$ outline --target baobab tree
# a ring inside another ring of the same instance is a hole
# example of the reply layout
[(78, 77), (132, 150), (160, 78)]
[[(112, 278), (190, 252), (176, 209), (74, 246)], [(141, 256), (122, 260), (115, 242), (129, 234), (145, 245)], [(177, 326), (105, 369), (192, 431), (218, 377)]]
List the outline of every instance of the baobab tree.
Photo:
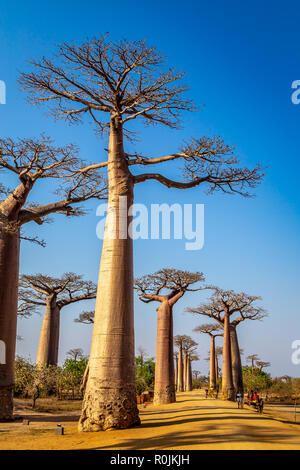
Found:
[[(188, 308), (186, 311), (207, 316), (216, 320), (224, 329), (223, 340), (223, 361), (222, 384), (222, 392), (223, 398), (232, 400), (237, 392), (243, 392), (242, 367), (236, 327), (243, 321), (247, 319), (254, 320), (261, 320), (266, 314), (264, 309), (255, 305), (256, 300), (261, 300), (261, 297), (253, 296), (243, 293), (236, 293), (232, 290), (228, 291), (217, 288), (214, 288), (214, 292), (212, 295), (209, 303), (203, 304), (196, 308)], [(239, 315), (235, 318), (229, 318), (234, 314)]]
[(83, 280), (82, 276), (71, 273), (66, 273), (60, 278), (56, 278), (40, 274), (32, 275), (22, 275), (20, 278), (20, 292), (19, 296), (21, 303), (21, 310), (24, 303), (27, 308), (31, 308), (33, 313), (39, 307), (44, 306), (46, 307), (41, 330), (36, 362), (37, 366), (57, 365), (58, 359), (60, 320), (61, 309), (69, 305), (84, 300), (94, 299), (96, 296), (96, 286), (93, 282)]
[(255, 362), (260, 360), (258, 355), (257, 354), (253, 354), (248, 356), (247, 356), (246, 360), (248, 361), (246, 362), (251, 362), (251, 364), (252, 370), (255, 366)]
[[(178, 381), (178, 353), (176, 350), (174, 353), (175, 368), (174, 375), (174, 379), (175, 391), (177, 391)], [(174, 342), (173, 343), (174, 345)]]
[[(73, 145), (61, 147), (55, 146), (49, 137), (43, 136), (35, 139), (0, 139), (0, 169), (11, 177), (11, 182), (15, 178), (14, 188), (9, 189), (0, 184), (0, 191), (3, 197), (0, 203), (0, 340), (6, 344), (6, 357), (5, 364), (0, 364), (0, 419), (12, 419), (13, 415), (14, 362), (15, 351), (18, 291), (20, 239), (24, 238), (42, 244), (44, 243), (35, 237), (26, 237), (22, 231), (24, 225), (31, 222), (41, 225), (47, 218), (48, 214), (59, 213), (69, 216), (75, 216), (83, 213), (82, 209), (72, 206), (94, 198), (106, 198), (106, 184), (102, 176), (98, 176), (94, 170), (90, 173), (76, 175), (76, 171), (84, 166), (84, 161), (79, 158), (77, 148)], [(40, 205), (29, 201), (33, 189), (37, 189), (36, 195), (40, 194), (47, 185), (45, 180), (52, 181), (52, 187), (56, 183), (56, 197), (52, 197), (52, 202)]]
[[(223, 354), (223, 348), (221, 346), (217, 346), (215, 349), (216, 367), (216, 379), (218, 384), (219, 372), (219, 356), (222, 356)], [(240, 350), (241, 352), (241, 349)]]
[(157, 310), (157, 330), (156, 353), (155, 381), (154, 396), (154, 404), (165, 404), (175, 402), (174, 363), (173, 332), (173, 308), (176, 303), (186, 292), (202, 290), (204, 287), (189, 287), (204, 280), (203, 273), (198, 272), (194, 273), (173, 269), (169, 269), (165, 268), (158, 271), (153, 274), (147, 275), (137, 279), (135, 283), (135, 289), (138, 291), (140, 300), (145, 303), (154, 302), (161, 303)]
[(81, 348), (73, 348), (75, 349), (70, 349), (67, 353), (67, 357), (75, 361), (83, 359), (86, 359), (85, 354), (84, 356), (83, 349)]
[(201, 371), (195, 370), (192, 371), (193, 379), (194, 377), (197, 381), (199, 374), (200, 376)]
[[(248, 188), (254, 188), (262, 179), (262, 171), (258, 164), (252, 169), (239, 167), (238, 160), (232, 148), (219, 137), (195, 137), (178, 151), (165, 156), (155, 157), (127, 153), (124, 148), (124, 137), (132, 137), (132, 131), (126, 126), (138, 118), (146, 124), (157, 124), (177, 129), (183, 112), (196, 110), (195, 106), (186, 96), (187, 87), (182, 84), (183, 75), (165, 66), (165, 57), (153, 47), (148, 47), (144, 41), (121, 41), (117, 43), (109, 40), (106, 35), (78, 44), (72, 43), (62, 43), (53, 59), (44, 58), (32, 62), (33, 71), (22, 75), (20, 82), (23, 88), (29, 91), (30, 102), (50, 105), (52, 114), (73, 123), (80, 122), (85, 115), (93, 122), (100, 134), (107, 130), (109, 134), (108, 159), (89, 166), (81, 171), (86, 174), (93, 168), (107, 168), (109, 189), (108, 214), (114, 215), (107, 217), (100, 267), (98, 296), (96, 301), (95, 320), (90, 358), (90, 372), (85, 394), (79, 429), (85, 431), (96, 431), (117, 428), (126, 428), (140, 423), (136, 403), (134, 361), (133, 267), (133, 252), (132, 237), (127, 234), (132, 221), (132, 209), (134, 186), (147, 181), (159, 182), (169, 188), (188, 189), (201, 185), (206, 187), (209, 193), (216, 191), (249, 196)], [(182, 163), (183, 180), (176, 181), (156, 171), (142, 173), (130, 171), (138, 166), (143, 167), (167, 163)]]
[(256, 361), (256, 366), (261, 370), (265, 367), (270, 367), (271, 365), (271, 363), (269, 362), (260, 361)]
[(210, 382), (210, 388), (216, 390), (217, 386), (217, 368), (216, 370), (217, 364), (216, 355), (215, 348), (216, 350), (215, 343), (215, 337), (224, 335), (221, 333), (219, 333), (222, 329), (220, 325), (216, 324), (204, 324), (194, 328), (195, 329), (192, 331), (203, 334), (208, 334), (211, 339), (210, 356), (209, 354), (210, 362), (210, 374), (209, 378)]
[(187, 366), (187, 357), (188, 353), (194, 353), (194, 348), (197, 344), (190, 336), (186, 335), (176, 335), (174, 338), (174, 343), (178, 348), (178, 369), (177, 386), (177, 390), (181, 392), (185, 391), (186, 386)]
[(93, 311), (83, 311), (79, 316), (79, 317), (74, 319), (74, 322), (78, 323), (89, 324), (94, 324), (94, 318), (95, 312)]

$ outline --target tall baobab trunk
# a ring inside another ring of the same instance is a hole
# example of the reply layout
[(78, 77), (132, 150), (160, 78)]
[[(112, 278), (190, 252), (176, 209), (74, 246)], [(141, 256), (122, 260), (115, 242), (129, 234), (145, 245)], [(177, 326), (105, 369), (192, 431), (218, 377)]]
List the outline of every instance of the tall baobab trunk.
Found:
[(36, 365), (39, 366), (57, 365), (58, 361), (59, 336), (60, 322), (60, 310), (56, 302), (56, 295), (52, 295), (47, 298), (46, 303), (46, 310), (43, 321), (40, 336), (37, 356)]
[(13, 418), (13, 401), (14, 379), (14, 366), (16, 337), (17, 317), (18, 284), (19, 268), (19, 251), (20, 239), (12, 234), (0, 233), (0, 339), (3, 345), (4, 355), (0, 362), (0, 420), (9, 420)]
[(233, 384), (235, 393), (243, 393), (243, 379), (242, 366), (240, 352), (237, 335), (236, 328), (231, 326), (230, 329), (231, 352), (232, 366), (232, 370)]
[(187, 387), (187, 391), (192, 391), (192, 362), (190, 356), (188, 356), (188, 374)]
[[(116, 118), (112, 117), (110, 127), (109, 151), (108, 160), (109, 196), (108, 204), (109, 211), (114, 211), (115, 215), (117, 232), (115, 238), (111, 236), (104, 239), (101, 260), (91, 350), (89, 361), (89, 373), (84, 396), (83, 407), (78, 430), (87, 431), (96, 431), (117, 428), (127, 428), (140, 423), (136, 401), (134, 351), (134, 321), (133, 298), (133, 251), (132, 238), (128, 236), (128, 222), (127, 218), (128, 210), (133, 202), (133, 181), (127, 167), (123, 146), (122, 123)], [(107, 217), (105, 232), (106, 236), (111, 232), (114, 222), (111, 217)], [(124, 211), (119, 208), (120, 197), (124, 197)]]
[(218, 385), (219, 372), (218, 370), (219, 366), (218, 365), (218, 357), (216, 353), (215, 354), (215, 369), (216, 385)]
[(211, 339), (210, 358), (210, 388), (214, 389), (215, 390), (217, 385), (217, 381), (216, 380), (217, 376), (216, 367), (216, 363), (215, 344), (215, 338), (212, 334)]
[(175, 391), (178, 390), (178, 358), (176, 355), (175, 360), (175, 372), (174, 377)]
[(222, 385), (222, 398), (226, 400), (234, 400), (234, 391), (232, 375), (231, 351), (230, 338), (230, 320), (229, 313), (227, 309), (225, 309), (224, 316), (224, 325), (223, 348), (223, 362)]
[(168, 300), (162, 302), (157, 311), (157, 331), (156, 354), (155, 376), (154, 397), (154, 405), (172, 403), (176, 401), (175, 394), (174, 375), (173, 342), (173, 332), (172, 309), (169, 304)]
[(184, 391), (183, 376), (183, 368), (184, 370), (183, 363), (182, 350), (182, 346), (180, 343), (179, 347), (178, 356), (178, 385), (177, 390), (178, 392), (182, 392)]

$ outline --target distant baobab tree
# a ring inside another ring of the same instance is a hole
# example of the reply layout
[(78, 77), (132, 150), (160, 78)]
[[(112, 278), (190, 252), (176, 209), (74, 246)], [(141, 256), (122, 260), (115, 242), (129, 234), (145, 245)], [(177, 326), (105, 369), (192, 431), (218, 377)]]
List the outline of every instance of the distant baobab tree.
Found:
[(251, 363), (252, 370), (255, 366), (255, 362), (259, 361), (260, 360), (257, 354), (254, 354), (247, 356), (246, 360)]
[(215, 349), (216, 349), (215, 344), (215, 337), (219, 336), (223, 336), (223, 333), (219, 333), (222, 329), (220, 325), (216, 324), (204, 324), (194, 328), (195, 332), (209, 335), (211, 339), (210, 356), (210, 374), (209, 378), (210, 382), (210, 388), (216, 390), (217, 386), (217, 378), (218, 373), (217, 368), (218, 367)]
[(89, 324), (94, 324), (94, 311), (85, 311), (81, 313), (80, 313), (79, 317), (74, 319), (74, 322), (78, 323)]
[(220, 371), (219, 364), (219, 356), (222, 356), (223, 354), (223, 348), (221, 346), (217, 346), (215, 349), (216, 365), (216, 377), (218, 382), (219, 374), (219, 369)]
[(83, 349), (81, 348), (73, 348), (75, 349), (70, 349), (67, 353), (67, 357), (75, 361), (83, 359), (86, 359), (85, 354), (84, 356)]
[(256, 365), (261, 371), (263, 368), (270, 367), (271, 365), (271, 363), (269, 362), (260, 361), (256, 361)]
[[(259, 320), (266, 316), (265, 310), (255, 305), (256, 300), (261, 300), (261, 297), (253, 296), (243, 293), (236, 293), (232, 290), (228, 291), (214, 287), (214, 291), (209, 302), (201, 305), (196, 308), (188, 308), (187, 311), (206, 316), (214, 319), (224, 328), (223, 345), (223, 360), (222, 383), (222, 391), (223, 399), (234, 399), (235, 393), (239, 392), (243, 392), (242, 367), (236, 328), (241, 322), (247, 319), (254, 320)], [(239, 316), (231, 318), (234, 314)]]
[[(20, 82), (23, 88), (28, 90), (31, 103), (49, 105), (54, 116), (76, 123), (87, 117), (94, 123), (98, 133), (109, 132), (108, 159), (83, 169), (83, 175), (95, 168), (106, 168), (108, 172), (109, 192), (109, 212), (114, 213), (115, 217), (107, 217), (106, 230), (102, 250), (98, 293), (90, 358), (90, 371), (87, 383), (79, 429), (85, 431), (96, 431), (117, 428), (126, 428), (140, 423), (136, 402), (134, 352), (133, 271), (133, 242), (128, 233), (132, 220), (130, 209), (133, 203), (134, 186), (147, 181), (158, 182), (170, 188), (189, 189), (201, 185), (206, 187), (209, 193), (216, 191), (249, 196), (248, 188), (254, 188), (261, 180), (263, 176), (259, 165), (251, 169), (240, 167), (231, 147), (219, 137), (195, 137), (178, 151), (159, 157), (150, 157), (138, 154), (128, 154), (124, 148), (124, 136), (130, 138), (134, 135), (128, 124), (139, 118), (146, 124), (160, 124), (172, 129), (179, 126), (182, 112), (196, 110), (195, 106), (185, 95), (187, 88), (182, 82), (183, 74), (166, 67), (164, 56), (153, 47), (148, 47), (145, 41), (110, 41), (106, 35), (80, 43), (62, 43), (53, 59), (44, 58), (31, 62), (33, 71), (22, 75)], [(169, 177), (172, 173), (172, 164), (166, 176), (157, 171), (141, 173), (131, 170), (170, 162), (183, 169), (183, 179), (177, 182)], [(120, 236), (108, 237), (115, 229)], [(123, 217), (124, 210), (130, 213), (128, 218)]]
[[(16, 179), (12, 181), (13, 187), (9, 189), (0, 184), (0, 191), (2, 198), (0, 202), (0, 339), (6, 343), (6, 364), (0, 364), (0, 419), (12, 419), (13, 413), (14, 368), (16, 333), (19, 267), (20, 240), (24, 239), (44, 245), (44, 242), (36, 237), (26, 237), (22, 231), (24, 225), (33, 222), (38, 225), (42, 224), (50, 214), (59, 213), (68, 216), (75, 216), (83, 213), (83, 209), (72, 207), (92, 198), (105, 199), (107, 190), (104, 179), (96, 174), (95, 169), (90, 173), (80, 174), (76, 172), (86, 163), (78, 157), (78, 150), (74, 145), (56, 146), (50, 138), (43, 135), (39, 138), (12, 139), (12, 138), (0, 139), (0, 170), (6, 175)], [(34, 203), (29, 200), (33, 191), (42, 201), (49, 190), (49, 185), (56, 192), (56, 197), (52, 195), (49, 203)]]
[(178, 349), (178, 370), (177, 377), (175, 377), (175, 381), (177, 384), (177, 391), (182, 392), (184, 391), (184, 371), (183, 352), (183, 348), (186, 343), (186, 342), (190, 337), (187, 335), (176, 335), (174, 338), (174, 345), (179, 348)]
[(178, 370), (177, 387), (178, 391), (189, 391), (191, 388), (191, 357), (197, 357), (195, 353), (196, 348), (197, 344), (190, 336), (186, 335), (176, 335), (174, 338), (174, 343), (178, 348)]
[(173, 308), (176, 302), (187, 292), (203, 289), (203, 287), (191, 287), (191, 286), (204, 280), (203, 273), (191, 273), (191, 272), (165, 268), (158, 271), (153, 274), (147, 275), (137, 279), (135, 283), (135, 288), (138, 292), (140, 300), (146, 303), (155, 301), (161, 303), (157, 310), (157, 331), (156, 354), (155, 378), (154, 397), (154, 404), (163, 404), (175, 402), (174, 363), (173, 338)]
[(96, 286), (93, 282), (83, 280), (82, 276), (71, 273), (66, 273), (60, 278), (56, 278), (40, 274), (32, 275), (22, 275), (20, 278), (20, 291), (19, 296), (21, 304), (20, 310), (28, 309), (34, 312), (38, 307), (45, 306), (46, 310), (44, 316), (41, 330), (36, 363), (39, 366), (57, 365), (58, 359), (59, 338), (60, 324), (60, 314), (62, 309), (66, 306), (83, 300), (94, 299), (96, 296)]
[(195, 370), (193, 370), (192, 373), (193, 378), (195, 378), (197, 380), (200, 375), (201, 371)]

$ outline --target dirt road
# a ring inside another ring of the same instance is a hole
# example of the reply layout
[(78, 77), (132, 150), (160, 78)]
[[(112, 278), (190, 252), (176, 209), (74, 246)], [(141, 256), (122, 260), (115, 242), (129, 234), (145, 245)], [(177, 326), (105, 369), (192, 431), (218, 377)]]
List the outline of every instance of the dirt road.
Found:
[[(63, 414), (32, 414), (28, 411), (21, 414), (31, 420), (29, 427), (19, 423), (0, 423), (0, 449), (112, 449), (124, 449), (131, 450), (135, 449), (178, 450), (197, 449), (201, 450), (220, 449), (232, 450), (236, 449), (271, 450), (300, 449), (300, 426), (282, 423), (248, 409), (238, 410), (235, 404), (213, 399), (205, 399), (200, 391), (195, 391), (188, 393), (178, 394), (177, 403), (157, 407), (150, 405), (146, 408), (141, 408), (140, 412), (142, 423), (140, 427), (124, 430), (94, 433), (78, 433), (76, 423), (78, 416), (78, 412), (71, 412)], [(54, 436), (54, 430), (58, 422), (65, 427), (65, 436)]]

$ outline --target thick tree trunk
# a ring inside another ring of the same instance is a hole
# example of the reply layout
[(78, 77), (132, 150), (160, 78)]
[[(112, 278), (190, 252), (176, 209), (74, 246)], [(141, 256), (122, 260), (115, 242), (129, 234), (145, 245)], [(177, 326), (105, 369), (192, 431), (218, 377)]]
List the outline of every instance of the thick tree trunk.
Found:
[(234, 400), (234, 392), (232, 376), (231, 350), (230, 341), (230, 324), (229, 313), (225, 309), (224, 321), (224, 325), (223, 348), (223, 361), (222, 384), (222, 398), (225, 400)]
[(216, 363), (215, 344), (215, 337), (213, 336), (211, 336), (211, 340), (210, 357), (210, 388), (214, 389), (215, 390), (217, 385), (216, 378)]
[(156, 354), (155, 375), (154, 398), (154, 403), (155, 405), (172, 403), (176, 401), (175, 395), (174, 376), (173, 344), (173, 334), (172, 309), (169, 305), (167, 300), (163, 302), (157, 310), (157, 331)]
[(231, 351), (232, 367), (233, 384), (235, 393), (243, 393), (243, 379), (242, 366), (240, 352), (237, 335), (236, 328), (231, 326), (230, 329)]
[(4, 233), (0, 233), (0, 333), (1, 349), (4, 355), (0, 359), (0, 420), (9, 420), (13, 418), (13, 401), (14, 379), (14, 366), (16, 337), (17, 315), (18, 288), (19, 266), (19, 249), (20, 239), (16, 236)]
[(183, 364), (182, 349), (182, 345), (179, 345), (178, 358), (178, 385), (177, 390), (178, 392), (182, 392), (184, 391), (183, 380)]
[(46, 303), (46, 311), (43, 320), (40, 336), (38, 349), (36, 363), (37, 366), (44, 366), (53, 365), (57, 366), (58, 360), (59, 335), (60, 321), (60, 310), (56, 302), (56, 296), (52, 295), (47, 298)]
[[(89, 373), (84, 396), (83, 407), (78, 430), (85, 431), (97, 431), (116, 428), (127, 428), (140, 423), (136, 401), (134, 350), (133, 272), (133, 251), (132, 240), (128, 235), (128, 222), (127, 218), (128, 210), (133, 202), (133, 180), (128, 170), (126, 160), (124, 156), (122, 126), (120, 122), (113, 118), (111, 120), (108, 165), (109, 193), (108, 206), (110, 211), (114, 211), (116, 218), (116, 226), (117, 232), (115, 238), (106, 236), (103, 242), (92, 342), (89, 363)], [(105, 233), (111, 233), (113, 221), (111, 217), (107, 217)], [(124, 211), (120, 211), (119, 205), (121, 196), (125, 204)]]
[(175, 357), (175, 370), (174, 379), (175, 391), (179, 390), (178, 389), (178, 357)]

